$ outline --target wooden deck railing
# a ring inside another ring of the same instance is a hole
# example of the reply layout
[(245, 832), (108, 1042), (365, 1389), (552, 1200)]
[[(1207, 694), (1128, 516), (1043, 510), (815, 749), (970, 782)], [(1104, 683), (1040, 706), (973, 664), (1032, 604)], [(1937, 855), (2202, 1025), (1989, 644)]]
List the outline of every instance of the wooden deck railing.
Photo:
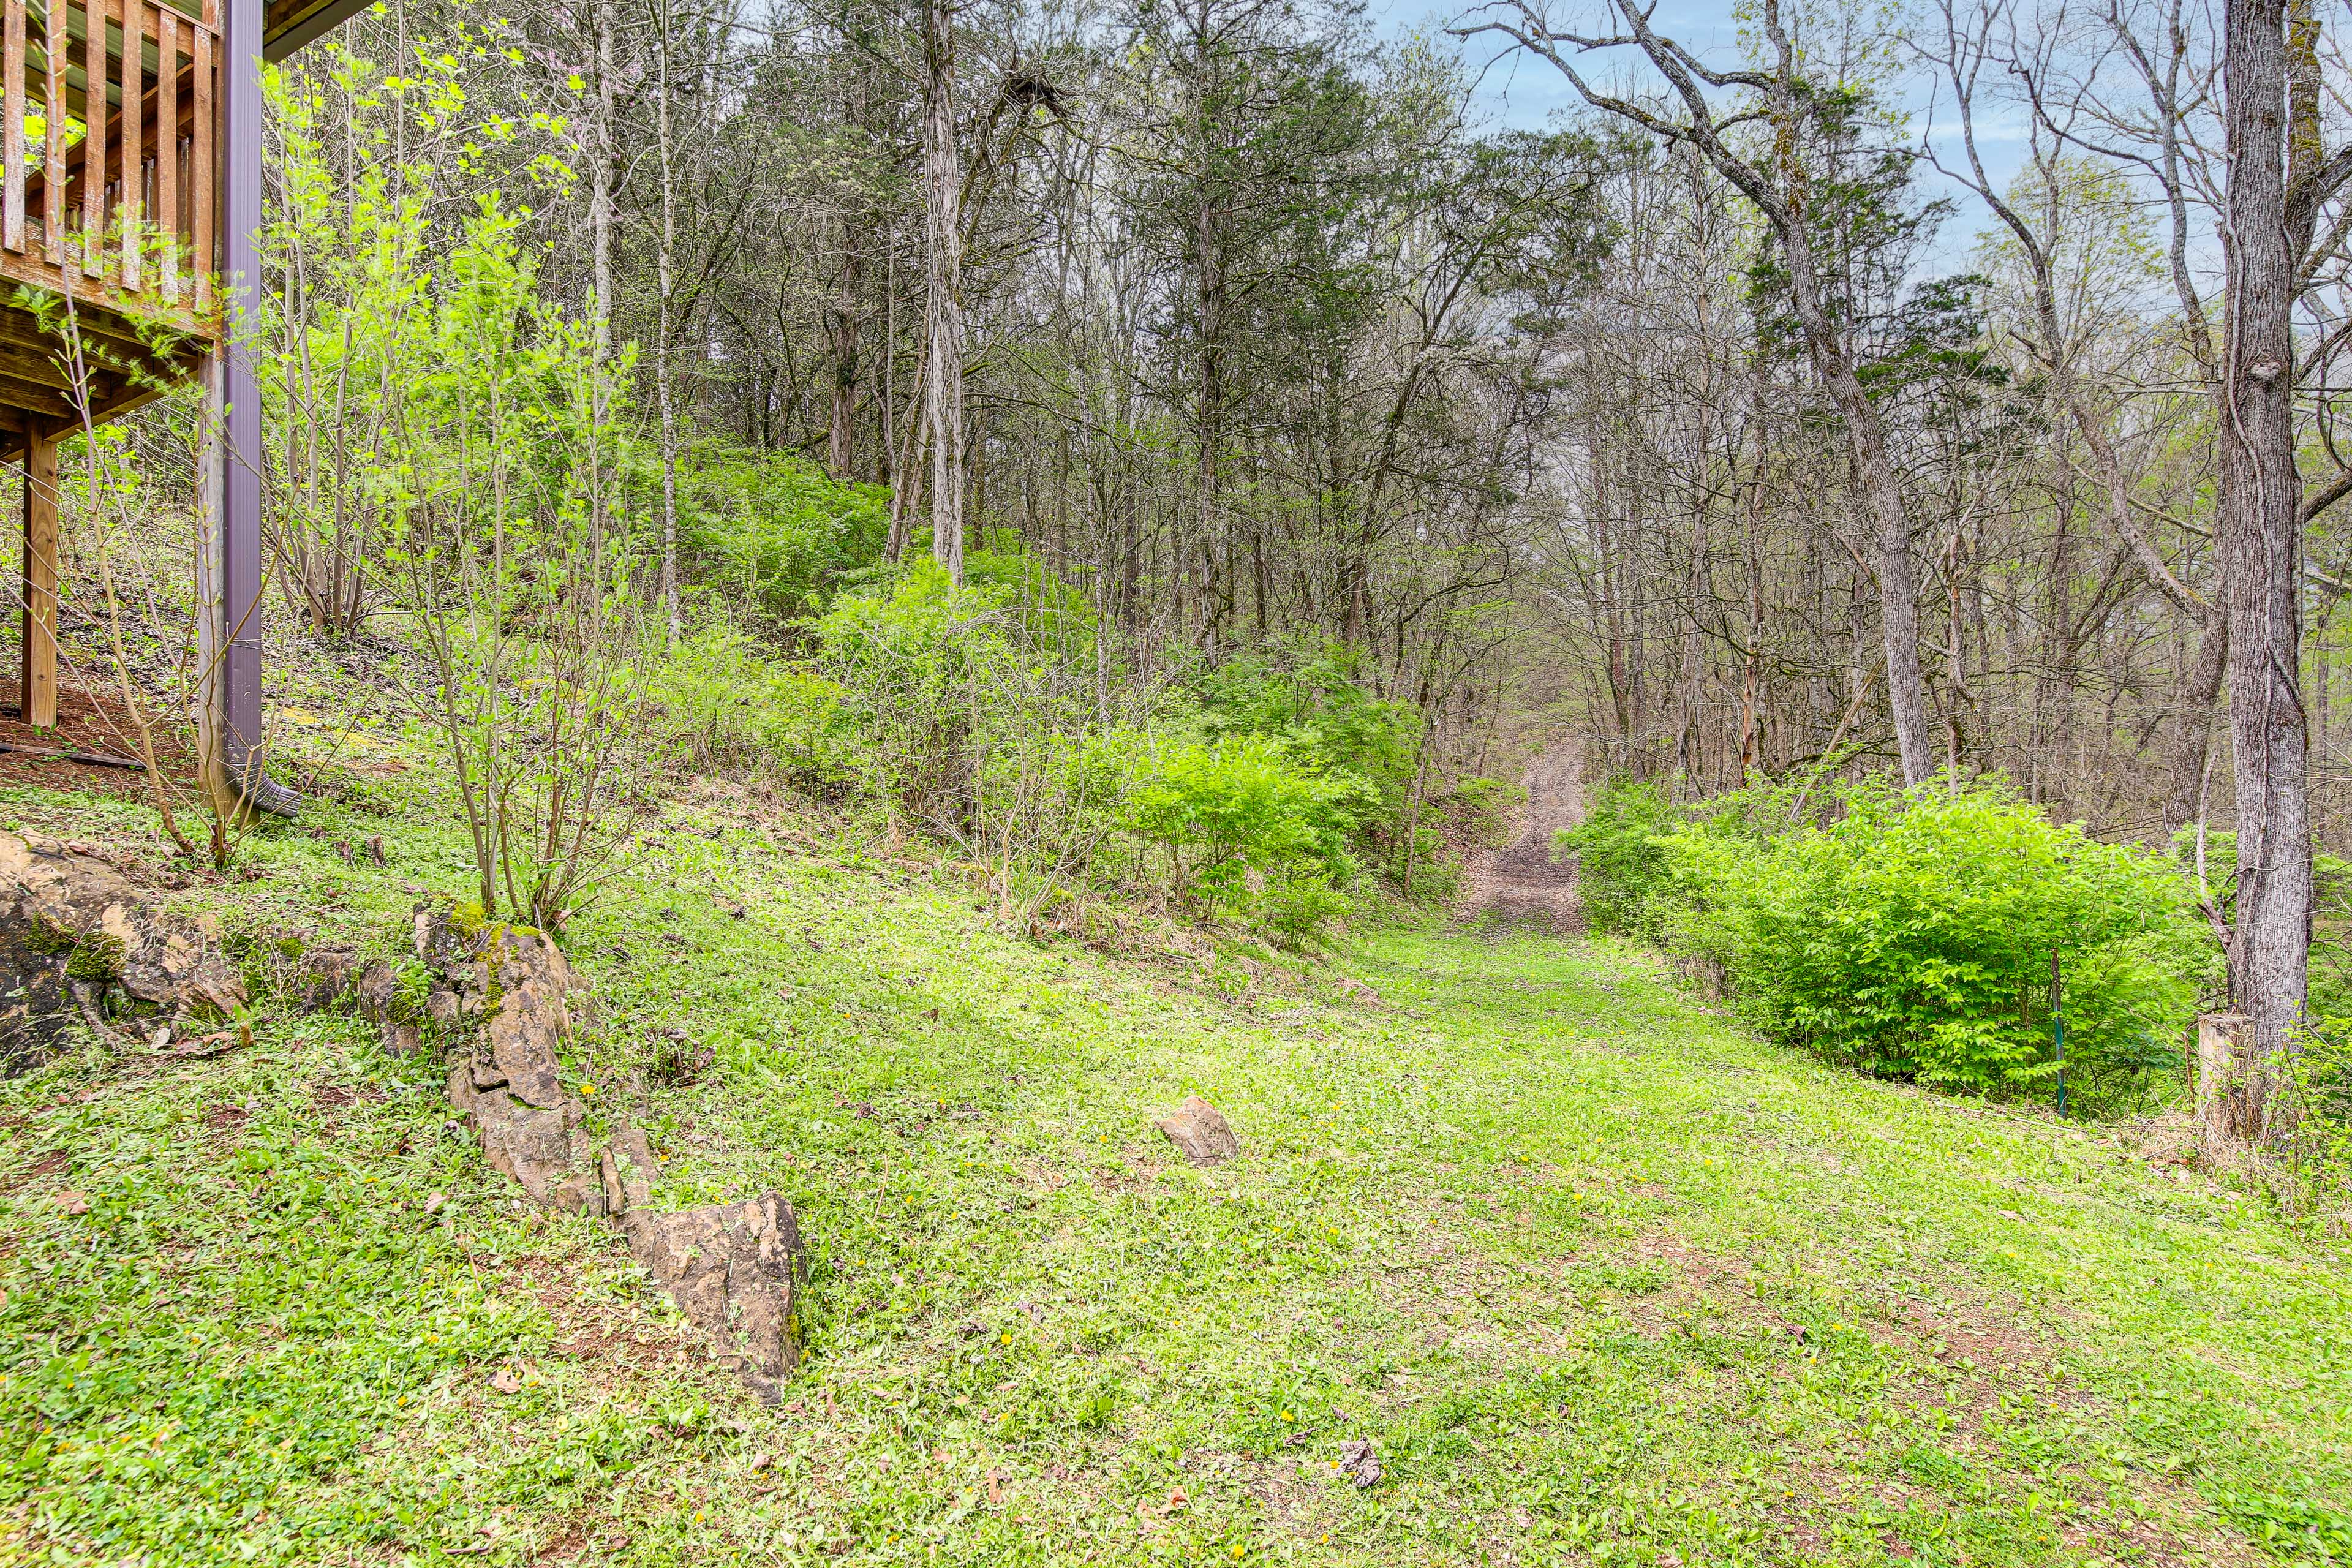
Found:
[(201, 16), (147, 0), (0, 0), (0, 279), (73, 296), (82, 305), (158, 321), (207, 342), (217, 337), (213, 283), (216, 182), (216, 70), (220, 54), (218, 0), (204, 0)]

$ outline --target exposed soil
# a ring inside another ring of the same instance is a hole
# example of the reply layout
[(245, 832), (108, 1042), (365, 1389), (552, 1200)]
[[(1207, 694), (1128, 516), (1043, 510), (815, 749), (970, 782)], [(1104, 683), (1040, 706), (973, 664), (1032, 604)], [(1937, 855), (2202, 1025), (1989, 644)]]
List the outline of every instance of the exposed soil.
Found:
[(1491, 916), (1499, 921), (1532, 925), (1566, 934), (1579, 934), (1585, 929), (1574, 864), (1553, 859), (1553, 838), (1558, 832), (1580, 823), (1585, 813), (1580, 739), (1570, 736), (1559, 739), (1532, 763), (1521, 780), (1528, 793), (1517, 837), (1508, 846), (1475, 856), (1465, 869), (1464, 911), (1470, 920)]
[[(117, 694), (92, 689), (67, 675), (60, 679), (58, 725), (52, 730), (38, 729), (18, 719), (18, 682), (12, 677), (0, 679), (0, 742), (30, 751), (0, 752), (0, 782), (35, 784), (45, 787), (143, 796), (147, 787), (143, 773), (37, 754), (47, 751), (93, 753), (135, 760), (138, 731)], [(154, 734), (162, 766), (175, 783), (189, 784), (195, 775), (195, 756), (160, 722)]]

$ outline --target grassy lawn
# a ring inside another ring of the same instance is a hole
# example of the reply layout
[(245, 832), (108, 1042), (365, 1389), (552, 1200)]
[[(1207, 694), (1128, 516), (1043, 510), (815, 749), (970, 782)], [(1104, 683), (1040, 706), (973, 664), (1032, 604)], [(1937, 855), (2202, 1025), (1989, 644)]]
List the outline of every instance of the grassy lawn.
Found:
[[(566, 942), (596, 994), (574, 1076), (594, 1108), (648, 1126), (674, 1202), (782, 1191), (814, 1244), (807, 1361), (773, 1412), (711, 1365), (606, 1229), (521, 1211), (449, 1122), (434, 1069), (385, 1058), (356, 1021), (259, 1009), (251, 1047), (173, 1064), (93, 1052), (0, 1087), (0, 1556), (30, 1562), (785, 1563), (2218, 1563), (2352, 1558), (2352, 1294), (2340, 1249), (2291, 1235), (2257, 1198), (2145, 1158), (2129, 1129), (2074, 1127), (1847, 1078), (1763, 1044), (1677, 993), (1644, 954), (1603, 944), (1435, 927), (1365, 938), (1324, 970), (1033, 942), (992, 927), (952, 870), (868, 859), (783, 810), (708, 789), (647, 820), (639, 857)], [(250, 845), (253, 878), (179, 893), (247, 934), (310, 928), (394, 949), (416, 895), (462, 888), (460, 847), (428, 817), (327, 805)], [(20, 789), (0, 795), (0, 823), (125, 846), (152, 842), (131, 808)], [(1225, 1110), (1245, 1153), (1210, 1173), (1187, 1168), (1148, 1121), (1192, 1090)], [(644, 1067), (664, 1029), (716, 1051), (698, 1081), (647, 1089)], [(1367, 1489), (1336, 1468), (1345, 1440), (1370, 1439), (1385, 1474)], [(382, 833), (390, 865), (346, 864), (331, 843)]]

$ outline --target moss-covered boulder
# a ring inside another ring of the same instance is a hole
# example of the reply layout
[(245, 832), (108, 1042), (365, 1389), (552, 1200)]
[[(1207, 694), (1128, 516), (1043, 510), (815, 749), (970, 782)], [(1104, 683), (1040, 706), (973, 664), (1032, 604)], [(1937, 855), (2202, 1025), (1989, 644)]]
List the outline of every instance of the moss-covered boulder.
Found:
[(179, 1020), (226, 1016), (247, 1000), (243, 980), (212, 922), (172, 912), (101, 858), (50, 838), (0, 832), (0, 1072), (18, 1072), (57, 1046), (75, 1023), (98, 1020), (109, 996), (142, 1012)]

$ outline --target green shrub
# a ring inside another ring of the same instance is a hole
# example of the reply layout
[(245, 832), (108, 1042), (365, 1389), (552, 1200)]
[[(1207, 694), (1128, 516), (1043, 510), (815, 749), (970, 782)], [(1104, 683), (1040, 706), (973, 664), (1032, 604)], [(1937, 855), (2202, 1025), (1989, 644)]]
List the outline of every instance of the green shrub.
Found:
[(1402, 783), (1412, 776), (1422, 721), (1411, 705), (1380, 700), (1363, 687), (1361, 652), (1338, 644), (1304, 647), (1281, 647), (1236, 656), (1199, 674), (1192, 684), (1202, 708), (1204, 728), (1211, 736), (1250, 734), (1280, 738), (1299, 756), (1326, 770), (1344, 770), (1375, 781)]
[(2048, 991), (2053, 952), (2063, 969), (2069, 1081), (2085, 1104), (2128, 1102), (2179, 1061), (2173, 1046), (2193, 1012), (2205, 939), (2192, 919), (2178, 868), (2137, 847), (2098, 843), (2077, 824), (2057, 825), (2004, 786), (1988, 784), (1955, 795), (1938, 782), (1906, 791), (1874, 781), (1829, 792), (1833, 821), (1757, 828), (1774, 815), (1729, 809), (1653, 840), (1666, 855), (1677, 898), (1664, 917), (1676, 944), (1718, 959), (1742, 1005), (1766, 1031), (1871, 1073), (1987, 1095), (2048, 1095), (2054, 1083)]
[(708, 442), (689, 448), (680, 469), (682, 532), (703, 576), (781, 619), (804, 614), (836, 585), (879, 559), (887, 538), (889, 495), (883, 487), (835, 480), (799, 457)]
[(1344, 880), (1354, 869), (1347, 842), (1372, 793), (1365, 781), (1349, 773), (1322, 774), (1301, 763), (1282, 742), (1261, 736), (1241, 734), (1209, 743), (1186, 742), (1165, 746), (1153, 767), (1126, 795), (1121, 823), (1136, 838), (1167, 852), (1178, 898), (1198, 897), (1212, 906), (1246, 907), (1269, 872), (1303, 865), (1318, 870), (1327, 881)]
[(653, 673), (654, 695), (677, 743), (698, 767), (748, 766), (775, 773), (800, 788), (820, 794), (843, 786), (856, 775), (856, 732), (843, 707), (841, 688), (828, 679), (784, 658), (744, 630), (714, 618), (672, 645)]
[(1315, 816), (1324, 802), (1316, 779), (1294, 763), (1279, 741), (1245, 734), (1208, 744), (1180, 743), (1164, 750), (1153, 773), (1129, 794), (1124, 811), (1125, 826), (1139, 837), (1164, 847), (1173, 855), (1180, 891), (1187, 883), (1208, 882), (1306, 856), (1319, 839)]
[(1365, 687), (1362, 653), (1338, 644), (1278, 645), (1234, 657), (1199, 672), (1185, 685), (1199, 709), (1193, 723), (1204, 739), (1214, 741), (1256, 737), (1278, 742), (1297, 763), (1318, 776), (1358, 780), (1351, 835), (1392, 879), (1412, 873), (1418, 884), (1443, 848), (1409, 833), (1411, 788), (1419, 765), (1423, 720), (1410, 704), (1381, 700)]
[(1603, 932), (1656, 935), (1654, 901), (1671, 886), (1666, 851), (1661, 836), (1672, 832), (1680, 818), (1658, 786), (1619, 775), (1605, 781), (1595, 795), (1584, 822), (1555, 836), (1556, 853), (1580, 858), (1579, 889), (1591, 929)]
[(1318, 868), (1299, 872), (1271, 881), (1260, 903), (1257, 920), (1286, 947), (1309, 947), (1319, 942), (1349, 911), (1348, 896), (1331, 886), (1328, 873)]
[(1002, 552), (974, 553), (964, 586), (957, 586), (929, 560), (919, 561), (890, 581), (844, 593), (809, 627), (822, 642), (824, 667), (843, 689), (845, 710), (859, 738), (861, 778), (871, 795), (961, 847), (989, 868), (1000, 905), (1007, 915), (1041, 907), (1065, 885), (1090, 876), (1097, 847), (1115, 829), (1115, 813), (1145, 752), (1128, 736), (1137, 710), (1149, 702), (1149, 688), (1098, 668), (1093, 621), (1082, 597), (1034, 560)]
[(1001, 766), (1010, 748), (1024, 768), (1084, 732), (1095, 712), (1090, 658), (1070, 656), (1073, 643), (1092, 654), (1091, 626), (1073, 595), (1042, 568), (990, 556), (959, 587), (929, 559), (919, 560), (889, 582), (844, 593), (809, 627), (822, 643), (824, 666), (841, 687), (864, 739), (868, 781), (877, 795), (895, 800), (920, 820), (955, 833), (968, 827), (985, 752)]

